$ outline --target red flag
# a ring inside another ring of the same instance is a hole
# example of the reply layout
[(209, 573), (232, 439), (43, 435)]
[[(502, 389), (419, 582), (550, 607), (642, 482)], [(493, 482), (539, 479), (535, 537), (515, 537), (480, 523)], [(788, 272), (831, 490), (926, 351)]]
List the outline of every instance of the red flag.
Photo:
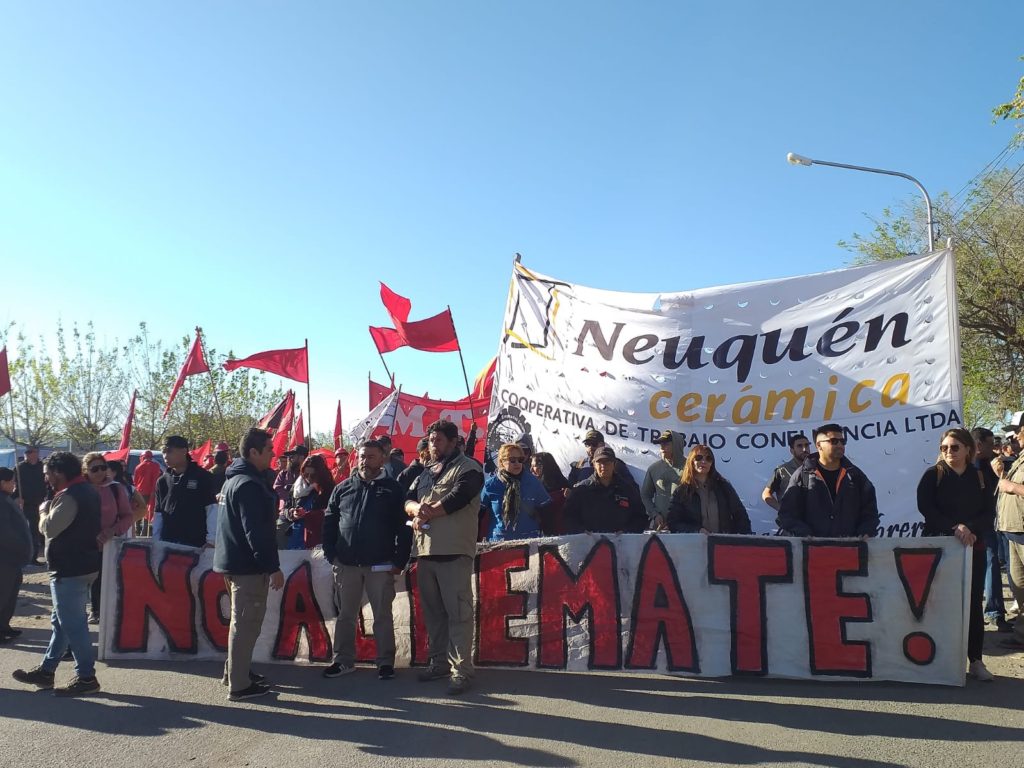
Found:
[(305, 443), (305, 437), (303, 423), (303, 415), (300, 411), (296, 420), (295, 425), (290, 443), (290, 449)]
[(0, 352), (0, 396), (8, 394), (12, 389), (9, 371), (7, 349), (5, 345)]
[(282, 423), (282, 418), (286, 412), (290, 407), (290, 403), (293, 402), (294, 394), (292, 390), (288, 390), (284, 398), (259, 420), (256, 426), (260, 429), (271, 430), (276, 430), (280, 428)]
[(190, 452), (191, 459), (202, 467), (206, 461), (212, 454), (212, 442), (209, 438), (202, 446)]
[(187, 376), (209, 372), (209, 368), (204, 358), (198, 328), (196, 335), (174, 385), (164, 412), (163, 417), (166, 418), (175, 397)]
[(379, 352), (383, 354), (403, 346), (409, 346), (420, 351), (437, 352), (459, 351), (459, 346), (452, 319), (449, 309), (427, 319), (411, 322), (407, 320), (411, 306), (410, 300), (395, 293), (381, 282), (381, 299), (395, 326), (394, 328), (378, 327), (370, 327), (369, 331)]
[(497, 357), (495, 356), (488, 364), (477, 376), (474, 382), (471, 397), (474, 404), (480, 402), (489, 404), (491, 397), (496, 369)]
[(134, 390), (127, 417), (122, 432), (121, 442), (117, 451), (105, 453), (104, 458), (108, 461), (120, 461), (127, 464), (130, 452), (130, 442), (133, 423), (134, 419), (137, 394), (137, 390)]
[(241, 360), (228, 360), (223, 365), (224, 369), (230, 371), (244, 367), (262, 370), (303, 383), (308, 383), (308, 360), (307, 347), (291, 349), (273, 350), (257, 353)]
[(343, 434), (342, 427), (342, 422), (341, 403), (339, 399), (337, 407), (336, 418), (334, 430), (334, 448), (337, 450), (342, 447)]
[(273, 438), (272, 444), (274, 456), (279, 457), (283, 456), (287, 449), (290, 432), (288, 428), (283, 427), (277, 431)]

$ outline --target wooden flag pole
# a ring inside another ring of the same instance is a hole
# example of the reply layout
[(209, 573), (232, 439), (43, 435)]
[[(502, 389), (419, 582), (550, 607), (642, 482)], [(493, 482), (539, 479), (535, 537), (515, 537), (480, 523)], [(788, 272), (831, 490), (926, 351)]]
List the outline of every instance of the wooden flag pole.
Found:
[(311, 395), (309, 369), (309, 361), (308, 338), (303, 340), (306, 353), (307, 403), (306, 422), (306, 435), (305, 437), (307, 449), (312, 450), (312, 435), (313, 433), (311, 411)]
[(447, 308), (449, 317), (452, 327), (453, 335), (456, 341), (459, 357), (465, 384), (471, 413), (471, 417), (474, 422), (476, 421), (475, 412), (473, 401), (472, 391), (468, 382), (468, 377), (461, 348), (455, 327), (453, 317), (451, 313), (450, 304)]
[(226, 424), (220, 403), (217, 391), (217, 383), (207, 360), (206, 352), (202, 337), (202, 328), (197, 326), (195, 329), (203, 360), (206, 362), (211, 383), (214, 401), (218, 416), (222, 435), (221, 439), (226, 441), (229, 437), (227, 433)]

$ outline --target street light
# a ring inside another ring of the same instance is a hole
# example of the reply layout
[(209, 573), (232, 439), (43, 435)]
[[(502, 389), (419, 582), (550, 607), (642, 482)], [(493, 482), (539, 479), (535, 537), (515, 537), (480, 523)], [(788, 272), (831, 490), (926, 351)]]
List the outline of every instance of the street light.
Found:
[(790, 164), (804, 166), (821, 165), (900, 177), (908, 180), (915, 184), (923, 196), (926, 203), (928, 247), (929, 252), (934, 251), (934, 224), (931, 201), (927, 192), (921, 183), (916, 178), (905, 173), (894, 171), (813, 159), (790, 152), (787, 156), (787, 160)]

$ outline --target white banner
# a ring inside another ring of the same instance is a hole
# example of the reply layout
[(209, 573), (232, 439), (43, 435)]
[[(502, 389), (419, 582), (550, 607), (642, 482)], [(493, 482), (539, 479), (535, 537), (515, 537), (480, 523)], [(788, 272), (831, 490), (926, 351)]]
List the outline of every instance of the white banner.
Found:
[[(911, 540), (803, 540), (778, 537), (683, 534), (599, 536), (584, 534), (553, 539), (532, 539), (482, 547), (477, 556), (474, 582), (476, 623), (474, 661), (479, 666), (578, 671), (595, 670), (652, 671), (701, 676), (754, 675), (818, 679), (885, 680), (964, 685), (969, 551), (952, 537)], [(227, 648), (229, 604), (223, 577), (212, 570), (213, 551), (156, 543), (146, 539), (114, 539), (105, 549), (100, 635), (100, 658), (220, 659)], [(254, 656), (256, 662), (330, 661), (335, 614), (331, 569), (318, 552), (282, 551), (285, 588), (269, 595), (267, 614)], [(397, 596), (393, 609), (399, 666), (427, 663), (426, 633), (413, 570), (396, 580)], [(374, 661), (373, 619), (366, 605), (357, 632), (357, 659)]]
[(659, 453), (652, 440), (665, 430), (683, 433), (689, 446), (704, 443), (715, 449), (718, 470), (735, 486), (747, 509), (755, 532), (775, 531), (775, 512), (760, 500), (776, 466), (790, 459), (787, 440), (792, 432), (806, 434), (826, 422), (838, 422), (848, 430), (847, 457), (867, 474), (876, 487), (881, 518), (879, 536), (919, 536), (923, 521), (916, 508), (915, 489), (923, 471), (936, 460), (941, 431), (963, 425), (952, 253), (947, 249), (930, 256), (791, 278), (674, 293), (634, 294), (599, 290), (566, 283), (515, 265), (506, 311), (491, 409), (490, 446), (528, 438), (536, 451), (551, 452), (566, 472), (571, 462), (586, 456), (581, 441), (588, 430), (597, 429), (639, 480)]

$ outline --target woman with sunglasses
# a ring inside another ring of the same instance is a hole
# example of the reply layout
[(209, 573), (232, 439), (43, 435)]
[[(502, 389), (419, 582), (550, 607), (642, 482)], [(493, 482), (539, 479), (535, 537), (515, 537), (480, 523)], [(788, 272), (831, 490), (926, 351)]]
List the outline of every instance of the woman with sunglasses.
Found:
[[(100, 532), (97, 538), (97, 545), (101, 550), (105, 543), (115, 536), (122, 535), (132, 528), (134, 518), (126, 488), (108, 477), (108, 466), (103, 454), (99, 452), (90, 452), (85, 455), (82, 462), (86, 470), (87, 479), (97, 492), (100, 500), (101, 514)], [(90, 624), (98, 624), (99, 620), (102, 568), (92, 586)]]
[(713, 451), (707, 445), (697, 445), (692, 448), (681, 473), (680, 484), (672, 495), (668, 511), (667, 523), (669, 530), (676, 533), (731, 534), (748, 534), (752, 532), (749, 517), (735, 489), (716, 469)]
[(335, 485), (334, 479), (322, 455), (314, 454), (304, 460), (300, 469), (300, 476), (293, 493), (296, 498), (296, 506), (288, 511), (288, 518), (293, 521), (294, 546), (288, 548), (301, 549), (312, 549), (322, 544), (323, 525), (324, 513)]
[(954, 536), (966, 547), (971, 548), (972, 572), (967, 652), (970, 676), (989, 683), (994, 678), (981, 660), (984, 638), (983, 594), (986, 565), (984, 534), (992, 528), (994, 516), (994, 489), (986, 486), (983, 475), (973, 465), (976, 446), (971, 434), (964, 429), (956, 428), (945, 431), (940, 440), (940, 451), (936, 464), (925, 471), (917, 488), (918, 508), (925, 521), (923, 536)]
[(526, 454), (519, 444), (507, 443), (501, 446), (498, 452), (498, 471), (486, 480), (481, 498), (483, 519), (484, 537), (492, 541), (520, 539), (542, 536), (541, 507), (549, 503), (550, 498), (541, 481), (526, 468)]

